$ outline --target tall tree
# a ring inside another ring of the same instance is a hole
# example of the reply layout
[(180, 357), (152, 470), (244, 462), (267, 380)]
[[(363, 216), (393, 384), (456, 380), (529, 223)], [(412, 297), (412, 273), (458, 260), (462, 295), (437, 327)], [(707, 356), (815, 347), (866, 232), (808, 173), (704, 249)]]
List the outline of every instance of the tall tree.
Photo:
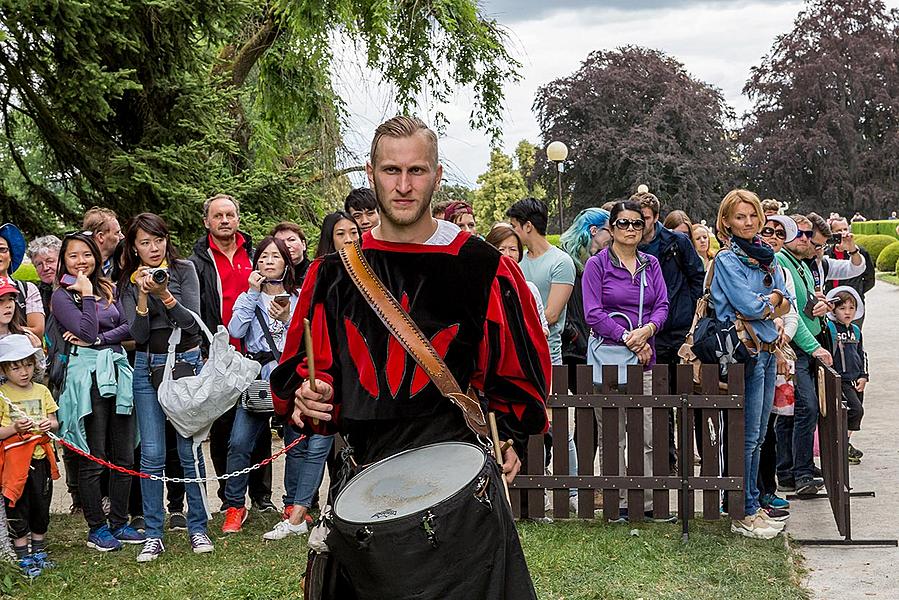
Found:
[(771, 50), (753, 70), (744, 90), (754, 104), (746, 119), (741, 137), (745, 148), (745, 161), (753, 183), (767, 195), (789, 201), (800, 210), (838, 210), (850, 215), (857, 209), (868, 215), (885, 215), (899, 203), (899, 28), (899, 11), (888, 12), (881, 0), (815, 0), (798, 15), (792, 31), (777, 38)]
[[(537, 115), (544, 144), (554, 140), (564, 141), (570, 150), (563, 179), (566, 214), (574, 215), (583, 208), (630, 196), (644, 182), (659, 197), (665, 210), (684, 209), (696, 219), (711, 217), (723, 195), (734, 182), (736, 161), (732, 137), (725, 126), (734, 116), (719, 90), (690, 76), (681, 63), (657, 50), (628, 46), (612, 51), (592, 52), (574, 74), (553, 81), (538, 90), (533, 107)], [(546, 183), (555, 182), (555, 171), (546, 165), (545, 155), (542, 150), (537, 162)]]
[(348, 44), (363, 66), (380, 74), (403, 111), (411, 111), (425, 89), (434, 108), (447, 101), (459, 86), (474, 90), (470, 125), (497, 134), (503, 83), (516, 78), (517, 63), (504, 49), (504, 34), (494, 21), (482, 17), (474, 0), (444, 0), (361, 2), (354, 0), (200, 0), (187, 4), (170, 0), (0, 0), (0, 165), (4, 183), (0, 187), (0, 204), (15, 214), (29, 215), (28, 229), (53, 225), (42, 216), (55, 214), (57, 225), (74, 221), (83, 208), (96, 202), (126, 215), (149, 208), (166, 216), (178, 232), (193, 235), (200, 226), (199, 203), (214, 191), (232, 191), (262, 223), (282, 216), (314, 221), (323, 199), (344, 170), (336, 169), (344, 117), (343, 104), (331, 84), (335, 44)]
[[(517, 169), (521, 175), (527, 188), (529, 196), (539, 199), (544, 199), (546, 195), (546, 190), (537, 177), (537, 167), (536, 162), (540, 152), (539, 148), (527, 140), (521, 140), (516, 147), (515, 154)], [(544, 160), (546, 155), (541, 155)]]
[(477, 222), (482, 230), (488, 230), (495, 222), (505, 220), (505, 211), (515, 202), (528, 196), (528, 189), (520, 171), (515, 167), (512, 158), (506, 155), (500, 149), (492, 149), (488, 170), (479, 176), (477, 181), (479, 185), (474, 194), (474, 211)]

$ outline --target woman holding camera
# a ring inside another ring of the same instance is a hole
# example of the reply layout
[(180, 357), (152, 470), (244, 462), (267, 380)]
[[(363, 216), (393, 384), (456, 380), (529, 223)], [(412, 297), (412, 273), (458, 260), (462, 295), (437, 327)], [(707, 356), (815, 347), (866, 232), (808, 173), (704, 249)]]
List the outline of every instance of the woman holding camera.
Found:
[[(298, 298), (289, 251), (284, 241), (268, 236), (258, 245), (253, 260), (254, 270), (249, 277), (249, 289), (236, 299), (228, 328), (232, 337), (243, 340), (245, 354), (262, 365), (260, 380), (267, 382), (273, 368), (277, 365), (284, 342), (288, 325)], [(251, 454), (260, 432), (268, 429), (273, 412), (270, 406), (263, 407), (253, 403), (258, 399), (252, 387), (248, 392), (250, 397), (241, 399), (236, 411), (228, 447), (227, 472), (234, 472), (251, 466)], [(247, 515), (245, 500), (248, 484), (248, 474), (243, 474), (227, 480), (225, 487), (225, 519), (221, 529), (224, 534), (240, 532)], [(264, 390), (269, 401), (271, 397), (266, 385)]]
[[(181, 327), (181, 338), (175, 350), (175, 370), (181, 377), (197, 374), (201, 366), (199, 325), (190, 311), (199, 312), (199, 281), (193, 262), (179, 259), (170, 239), (166, 223), (156, 214), (142, 213), (132, 220), (126, 232), (124, 262), (119, 288), (122, 305), (136, 344), (133, 390), (141, 441), (141, 472), (161, 476), (166, 462), (166, 416), (158, 402), (157, 389), (163, 378), (170, 336), (174, 326)], [(137, 562), (148, 562), (156, 559), (164, 550), (162, 537), (165, 514), (163, 503), (163, 483), (157, 480), (140, 479), (146, 540)], [(188, 502), (188, 533), (194, 553), (212, 552), (214, 546), (207, 533), (207, 517), (204, 487), (196, 483), (185, 485)], [(193, 441), (176, 433), (178, 455), (186, 478), (205, 477), (205, 464), (201, 448), (194, 452)]]

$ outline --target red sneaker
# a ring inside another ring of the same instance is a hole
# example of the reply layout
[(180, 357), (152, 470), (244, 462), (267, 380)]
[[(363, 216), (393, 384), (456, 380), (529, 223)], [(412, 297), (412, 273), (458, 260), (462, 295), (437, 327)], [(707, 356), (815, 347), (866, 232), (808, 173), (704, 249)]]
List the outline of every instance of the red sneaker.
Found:
[(289, 520), (290, 517), (293, 509), (293, 505), (291, 504), (285, 504), (284, 508), (282, 512), (282, 520)]
[(243, 522), (247, 519), (248, 513), (245, 507), (238, 508), (232, 507), (227, 508), (224, 522), (222, 526), (222, 532), (226, 534), (233, 533), (241, 532)]

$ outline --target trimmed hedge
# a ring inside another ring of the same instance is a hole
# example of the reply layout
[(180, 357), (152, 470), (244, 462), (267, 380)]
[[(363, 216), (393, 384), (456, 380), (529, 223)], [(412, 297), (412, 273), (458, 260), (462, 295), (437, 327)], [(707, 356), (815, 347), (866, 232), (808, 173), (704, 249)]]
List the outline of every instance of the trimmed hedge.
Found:
[(864, 234), (856, 235), (854, 233), (854, 239), (857, 245), (864, 247), (867, 249), (866, 242), (870, 236), (868, 235), (862, 235)]
[(876, 266), (879, 271), (886, 271), (888, 272), (895, 271), (897, 263), (899, 260), (899, 239), (882, 250), (876, 261)]
[(899, 239), (899, 235), (897, 235), (896, 227), (899, 226), (899, 221), (895, 220), (874, 220), (870, 221), (851, 223), (851, 229), (854, 234), (873, 235), (887, 235)]
[(32, 282), (36, 284), (40, 281), (35, 268), (30, 262), (23, 262), (13, 275), (13, 278), (20, 281)]
[(865, 240), (863, 247), (867, 250), (875, 264), (881, 252), (888, 246), (897, 241), (896, 238), (884, 235), (869, 235)]

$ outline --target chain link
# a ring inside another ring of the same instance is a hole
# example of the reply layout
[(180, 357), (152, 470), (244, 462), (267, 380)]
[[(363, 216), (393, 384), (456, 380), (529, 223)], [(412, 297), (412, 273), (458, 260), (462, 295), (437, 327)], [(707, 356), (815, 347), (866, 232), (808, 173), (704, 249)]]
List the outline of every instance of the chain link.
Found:
[[(110, 469), (144, 479), (149, 479), (155, 481), (180, 483), (184, 484), (201, 483), (220, 480), (226, 480), (252, 472), (267, 465), (286, 453), (306, 438), (306, 434), (301, 436), (271, 456), (258, 463), (237, 471), (216, 476), (199, 477), (191, 478), (161, 476), (133, 470), (114, 464), (85, 452), (52, 432), (45, 432), (48, 437), (83, 457)], [(0, 397), (9, 408), (11, 419), (23, 418), (27, 419), (31, 418), (16, 405), (4, 394), (0, 391)]]

